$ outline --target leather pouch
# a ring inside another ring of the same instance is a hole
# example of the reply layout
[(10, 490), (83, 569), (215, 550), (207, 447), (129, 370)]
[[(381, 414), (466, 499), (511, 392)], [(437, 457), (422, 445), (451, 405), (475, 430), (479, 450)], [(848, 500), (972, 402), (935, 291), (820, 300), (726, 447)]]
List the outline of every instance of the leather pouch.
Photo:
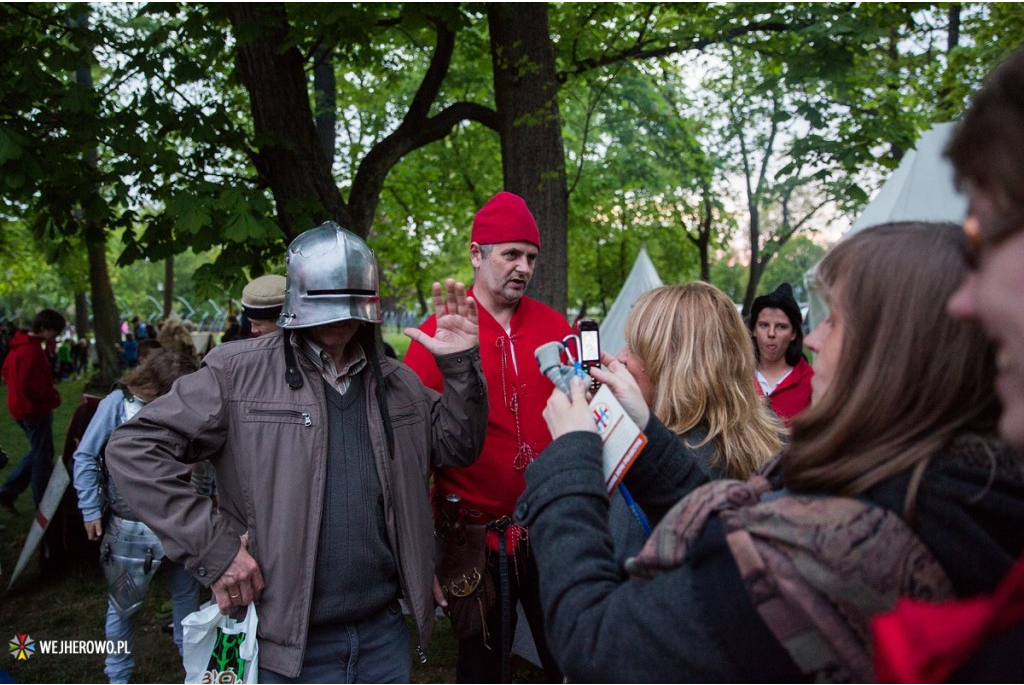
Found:
[(473, 524), (446, 524), (438, 532), (437, 541), (439, 561), (436, 572), (448, 604), (446, 612), (458, 637), (464, 639), (484, 633), (485, 644), (489, 636), (486, 629), (486, 616), (497, 600), (492, 579), (486, 568), (485, 526)]

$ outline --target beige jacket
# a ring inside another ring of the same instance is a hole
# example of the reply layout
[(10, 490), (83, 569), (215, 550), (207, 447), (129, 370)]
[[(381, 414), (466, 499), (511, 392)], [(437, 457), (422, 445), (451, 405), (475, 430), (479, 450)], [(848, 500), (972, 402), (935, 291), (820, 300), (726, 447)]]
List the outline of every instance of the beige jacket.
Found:
[[(161, 537), (168, 557), (181, 562), (205, 585), (211, 585), (235, 558), (243, 532), (249, 533), (249, 548), (267, 582), (259, 608), (260, 665), (293, 678), (299, 673), (305, 648), (322, 503), (328, 435), (323, 382), (314, 366), (296, 346), (295, 357), (305, 381), (301, 389), (292, 390), (285, 381), (284, 337), (279, 333), (217, 347), (207, 355), (200, 370), (178, 380), (168, 394), (151, 403), (113, 433), (106, 450), (107, 463), (124, 496), (142, 520)], [(389, 541), (398, 561), (402, 594), (417, 623), (421, 644), (425, 644), (433, 627), (432, 585), (435, 556), (428, 483), (430, 465), (465, 466), (474, 462), (482, 446), (487, 424), (487, 393), (477, 348), (437, 358), (445, 377), (444, 395), (425, 388), (410, 369), (381, 356), (396, 453), (390, 458), (375, 392), (376, 383), (370, 368), (363, 369), (371, 440), (382, 488)], [(188, 463), (209, 459), (215, 466), (221, 512), (214, 512), (209, 498), (197, 497), (188, 485)]]

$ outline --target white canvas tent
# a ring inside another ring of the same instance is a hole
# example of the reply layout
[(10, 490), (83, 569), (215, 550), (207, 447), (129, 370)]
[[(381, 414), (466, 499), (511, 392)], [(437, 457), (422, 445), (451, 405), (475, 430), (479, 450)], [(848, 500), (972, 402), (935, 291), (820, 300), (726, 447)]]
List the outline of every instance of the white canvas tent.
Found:
[[(900, 221), (953, 222), (961, 223), (966, 211), (966, 199), (955, 189), (953, 168), (943, 153), (954, 126), (954, 123), (940, 123), (922, 134), (914, 149), (906, 154), (896, 169), (843, 237), (847, 237), (869, 227), (885, 223)], [(814, 266), (804, 275), (810, 302), (808, 319), (812, 328), (824, 318), (826, 309), (823, 302), (813, 292)]]
[(614, 356), (625, 346), (624, 333), (625, 322), (634, 303), (645, 292), (663, 284), (645, 248), (641, 248), (629, 275), (600, 327), (601, 349)]

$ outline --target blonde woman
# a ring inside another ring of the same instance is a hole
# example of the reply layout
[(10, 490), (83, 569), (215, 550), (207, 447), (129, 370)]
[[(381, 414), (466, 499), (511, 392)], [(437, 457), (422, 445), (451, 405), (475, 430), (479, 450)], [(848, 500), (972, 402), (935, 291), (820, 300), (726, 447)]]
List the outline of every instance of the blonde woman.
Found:
[(165, 350), (182, 353), (191, 356), (194, 360), (198, 357), (192, 334), (192, 323), (182, 320), (177, 314), (173, 313), (160, 325), (157, 339)]
[[(745, 480), (756, 468), (780, 449), (783, 426), (758, 394), (751, 380), (756, 365), (748, 331), (731, 300), (720, 289), (699, 280), (688, 284), (659, 287), (644, 294), (633, 307), (625, 325), (626, 346), (617, 357), (635, 379), (651, 415), (644, 430), (650, 440), (660, 443), (680, 440), (690, 457), (686, 471), (660, 474), (664, 477), (688, 480), (693, 485), (723, 477)], [(644, 540), (641, 524), (618, 495), (612, 501), (610, 523), (619, 556), (636, 553)]]

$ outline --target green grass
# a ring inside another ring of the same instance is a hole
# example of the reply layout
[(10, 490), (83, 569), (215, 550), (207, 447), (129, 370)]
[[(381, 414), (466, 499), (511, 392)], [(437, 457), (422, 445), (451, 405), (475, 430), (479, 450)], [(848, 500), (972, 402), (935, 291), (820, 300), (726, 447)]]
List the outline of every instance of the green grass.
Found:
[(401, 332), (384, 332), (383, 336), (386, 341), (392, 345), (396, 352), (399, 360), (403, 359), (406, 352), (411, 342), (411, 339)]
[[(34, 640), (104, 640), (104, 620), (107, 602), (105, 585), (98, 562), (93, 569), (69, 572), (59, 577), (43, 577), (37, 557), (32, 560), (0, 603), (0, 637), (7, 641), (16, 634), (27, 633)], [(137, 633), (135, 681), (169, 683), (183, 681), (184, 673), (171, 637), (160, 632), (169, 612), (163, 608), (169, 598), (159, 576), (140, 611)], [(5, 651), (3, 669), (17, 682), (106, 682), (102, 655), (36, 655), (18, 663)], [(18, 515), (0, 508), (0, 525), (4, 528), (0, 559), (4, 573), (0, 581), (6, 588), (31, 524), (33, 512), (32, 492), (28, 487), (17, 500)], [(0, 442), (11, 460), (0, 476), (5, 479), (28, 449), (28, 439), (6, 411), (7, 387), (0, 392)], [(54, 443), (57, 454), (61, 455), (68, 422), (81, 397), (84, 381), (70, 381), (59, 384), (63, 402), (54, 414)]]
[[(104, 620), (107, 604), (105, 584), (97, 561), (95, 567), (66, 573), (59, 577), (43, 577), (36, 555), (10, 590), (0, 600), (0, 636), (5, 643), (17, 634), (28, 634), (34, 640), (104, 640)], [(134, 682), (179, 683), (184, 680), (184, 671), (171, 636), (160, 629), (170, 620), (169, 596), (159, 574), (152, 585), (137, 619)], [(0, 674), (6, 671), (16, 683), (105, 683), (102, 655), (36, 655), (23, 662), (15, 661), (6, 648), (0, 655)], [(3, 572), (0, 576), (0, 589), (6, 588), (34, 516), (30, 487), (16, 501), (18, 515), (0, 507), (0, 562)], [(428, 662), (423, 666), (413, 659), (412, 683), (453, 682), (457, 643), (447, 620), (441, 619), (426, 650)], [(0, 473), (0, 478), (5, 479), (28, 449), (27, 439), (6, 410), (7, 387), (0, 385), (0, 444), (8, 453), (11, 462)], [(69, 381), (59, 384), (63, 402), (54, 415), (54, 442), (57, 455), (61, 454), (70, 417), (81, 397), (84, 381)], [(542, 682), (542, 671), (516, 659), (515, 682)], [(409, 339), (398, 333), (406, 342), (399, 352), (403, 355)]]

